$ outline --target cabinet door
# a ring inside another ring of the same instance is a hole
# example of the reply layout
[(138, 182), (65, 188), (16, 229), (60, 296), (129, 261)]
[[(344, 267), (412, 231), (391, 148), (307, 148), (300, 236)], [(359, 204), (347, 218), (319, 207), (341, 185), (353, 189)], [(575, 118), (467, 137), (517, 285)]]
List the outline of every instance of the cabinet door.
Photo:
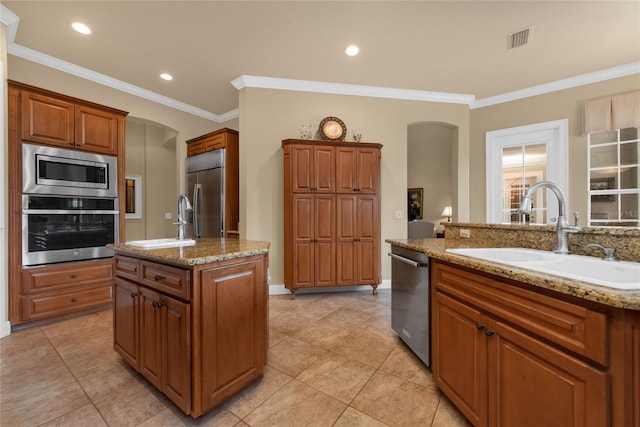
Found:
[(337, 247), (336, 252), (337, 275), (336, 282), (337, 285), (352, 285), (357, 283), (357, 250), (356, 246), (357, 230), (357, 195), (337, 194), (336, 199), (337, 212), (336, 219), (336, 243)]
[(22, 114), (21, 139), (23, 140), (59, 146), (66, 148), (72, 148), (74, 144), (74, 104), (46, 96), (29, 92), (23, 90), (21, 94), (22, 98)]
[(82, 105), (76, 105), (75, 110), (75, 147), (83, 150), (93, 152), (113, 155), (117, 155), (118, 149), (118, 117), (114, 114), (98, 109)]
[(634, 427), (640, 427), (640, 312), (634, 312), (633, 314), (629, 313), (630, 323), (630, 329), (631, 339), (630, 341), (632, 358), (631, 365), (632, 392), (633, 412), (632, 418)]
[[(487, 393), (487, 338), (483, 332), (486, 319), (476, 310), (435, 291), (433, 295), (432, 338), (432, 371), (434, 380), (436, 384), (475, 426), (486, 426), (488, 398)], [(516, 426), (517, 424), (502, 424)]]
[(190, 413), (191, 407), (191, 345), (190, 308), (189, 304), (184, 303), (170, 297), (162, 295), (159, 308), (162, 316), (162, 350), (163, 360), (162, 391), (179, 407), (186, 413)]
[(130, 365), (137, 369), (139, 368), (139, 338), (138, 315), (138, 292), (139, 287), (135, 284), (119, 278), (114, 278), (114, 299), (113, 318), (114, 326), (113, 330), (114, 348)]
[(162, 390), (162, 326), (161, 311), (158, 306), (160, 302), (160, 294), (144, 287), (140, 287), (139, 298), (140, 321), (139, 325), (140, 343), (140, 371), (157, 389)]
[(193, 406), (195, 416), (215, 406), (244, 387), (263, 372), (265, 359), (265, 341), (266, 313), (264, 266), (261, 259), (245, 260), (201, 271), (200, 290), (200, 304), (195, 314), (201, 318), (201, 330), (198, 336), (201, 351), (194, 350), (194, 377), (202, 381), (201, 388), (195, 387), (201, 391), (199, 402)]
[(380, 283), (379, 272), (379, 240), (378, 229), (379, 220), (377, 195), (357, 195), (357, 206), (356, 225), (357, 231), (356, 240), (357, 284), (376, 284)]
[(336, 153), (336, 192), (347, 193), (359, 192), (360, 193), (376, 193), (378, 189), (379, 177), (379, 159), (380, 153), (379, 149), (373, 148), (339, 147)]
[(315, 246), (313, 241), (315, 237), (314, 229), (315, 217), (315, 199), (313, 194), (292, 194), (292, 222), (291, 226), (293, 230), (292, 235), (293, 250), (292, 271), (292, 286), (297, 287), (314, 287), (314, 274)]
[(307, 145), (296, 145), (291, 147), (291, 188), (293, 192), (333, 192), (335, 188), (335, 148), (327, 146)]
[(364, 284), (379, 284), (379, 261), (378, 214), (377, 197), (373, 195), (352, 195), (340, 194), (336, 196), (337, 212), (336, 218), (337, 266), (337, 285)]
[(336, 245), (335, 234), (336, 220), (335, 216), (336, 212), (334, 195), (318, 194), (314, 196), (315, 213), (314, 224), (314, 267), (313, 265), (314, 272), (315, 286), (334, 286), (336, 282)]
[(609, 375), (566, 353), (531, 337), (500, 322), (495, 322), (491, 327), (496, 333), (486, 338), (489, 343), (489, 369), (488, 373), (489, 395), (489, 426), (566, 426), (597, 427), (609, 425), (610, 420)]

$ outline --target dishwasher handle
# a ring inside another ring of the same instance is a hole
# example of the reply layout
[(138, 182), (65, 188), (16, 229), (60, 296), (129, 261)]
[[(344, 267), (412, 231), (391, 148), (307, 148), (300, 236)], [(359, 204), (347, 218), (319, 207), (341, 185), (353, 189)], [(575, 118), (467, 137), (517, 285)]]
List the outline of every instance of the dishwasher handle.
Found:
[(392, 253), (388, 253), (389, 256), (397, 260), (410, 265), (417, 268), (422, 267), (427, 267), (429, 263), (425, 262), (417, 262), (408, 258), (403, 257), (399, 255)]

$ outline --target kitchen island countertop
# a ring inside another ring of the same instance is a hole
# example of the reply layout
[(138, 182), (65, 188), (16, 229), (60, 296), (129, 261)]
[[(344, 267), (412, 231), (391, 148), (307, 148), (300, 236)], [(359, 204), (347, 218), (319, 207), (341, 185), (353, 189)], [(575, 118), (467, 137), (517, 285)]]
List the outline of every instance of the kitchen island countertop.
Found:
[(152, 260), (159, 262), (178, 266), (187, 267), (236, 258), (246, 257), (259, 254), (263, 254), (268, 253), (270, 242), (233, 239), (215, 238), (202, 238), (196, 240), (196, 245), (171, 248), (151, 249), (143, 249), (136, 247), (130, 246), (125, 243), (117, 244), (113, 244), (106, 246), (112, 249), (117, 253)]
[(640, 290), (621, 290), (583, 282), (554, 275), (542, 273), (530, 270), (455, 254), (445, 251), (449, 247), (445, 239), (428, 238), (430, 239), (386, 239), (385, 242), (402, 247), (419, 251), (433, 258), (468, 268), (533, 285), (537, 287), (546, 289), (611, 306), (625, 309), (640, 310)]

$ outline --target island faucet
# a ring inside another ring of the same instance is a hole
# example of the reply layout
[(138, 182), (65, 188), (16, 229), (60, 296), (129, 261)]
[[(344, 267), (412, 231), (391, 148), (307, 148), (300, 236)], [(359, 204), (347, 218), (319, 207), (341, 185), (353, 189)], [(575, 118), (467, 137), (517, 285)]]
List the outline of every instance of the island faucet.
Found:
[(564, 193), (560, 187), (552, 182), (548, 181), (540, 181), (530, 186), (522, 199), (519, 207), (518, 212), (522, 214), (530, 214), (532, 209), (531, 195), (537, 190), (542, 187), (549, 188), (556, 196), (558, 200), (558, 206), (559, 210), (557, 224), (557, 243), (553, 252), (560, 254), (569, 254), (568, 243), (568, 234), (573, 233), (580, 232), (583, 228), (577, 224), (577, 218), (575, 226), (569, 225), (565, 211), (567, 204), (566, 198)]
[(176, 239), (179, 240), (185, 240), (185, 225), (188, 223), (186, 217), (188, 213), (192, 212), (192, 207), (190, 202), (185, 194), (180, 194), (178, 198), (177, 207), (178, 207), (177, 212), (178, 217), (177, 222), (173, 224), (178, 226), (177, 236)]

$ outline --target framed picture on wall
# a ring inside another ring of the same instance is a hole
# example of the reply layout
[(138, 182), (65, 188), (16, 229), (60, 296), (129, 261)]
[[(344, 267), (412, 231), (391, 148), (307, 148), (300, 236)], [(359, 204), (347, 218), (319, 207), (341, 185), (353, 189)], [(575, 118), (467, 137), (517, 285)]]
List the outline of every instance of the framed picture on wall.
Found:
[(409, 188), (408, 191), (408, 217), (409, 221), (423, 218), (423, 188)]

